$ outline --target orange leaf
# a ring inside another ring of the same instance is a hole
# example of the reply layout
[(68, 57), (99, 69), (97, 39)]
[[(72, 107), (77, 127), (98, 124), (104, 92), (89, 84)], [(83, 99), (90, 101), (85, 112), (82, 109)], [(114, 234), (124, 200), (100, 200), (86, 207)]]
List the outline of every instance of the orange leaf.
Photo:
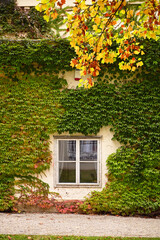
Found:
[(72, 59), (71, 64), (72, 68), (73, 67), (77, 64), (77, 60), (76, 59)]
[(53, 12), (51, 15), (51, 16), (53, 20), (57, 18), (58, 14), (57, 12)]
[(88, 82), (91, 86), (92, 84), (92, 79), (90, 78), (89, 77)]
[(109, 17), (110, 15), (111, 14), (107, 13), (106, 12), (105, 17)]
[(95, 70), (92, 74), (93, 76), (97, 76), (96, 73), (96, 72)]
[(112, 20), (112, 25), (116, 25), (117, 23), (118, 22), (114, 20), (113, 22)]

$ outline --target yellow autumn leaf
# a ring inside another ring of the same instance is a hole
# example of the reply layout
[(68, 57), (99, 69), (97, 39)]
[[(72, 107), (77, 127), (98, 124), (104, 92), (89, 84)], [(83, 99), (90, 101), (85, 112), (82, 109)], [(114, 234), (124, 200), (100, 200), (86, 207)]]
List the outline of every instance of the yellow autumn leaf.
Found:
[(81, 83), (85, 80), (82, 79), (80, 79), (79, 82)]
[(135, 71), (136, 69), (136, 67), (134, 65), (131, 69), (131, 71)]
[(90, 68), (90, 72), (93, 73), (94, 72), (94, 68)]
[(104, 60), (103, 58), (102, 63), (113, 63), (114, 62), (113, 58), (109, 57), (108, 57)]
[(71, 60), (70, 66), (73, 68), (75, 65)]
[(127, 66), (128, 67), (125, 63), (121, 68), (121, 70), (127, 70)]
[(120, 62), (119, 65), (118, 63), (120, 70), (122, 66), (123, 68), (123, 63), (125, 62)]
[(143, 65), (143, 62), (141, 61), (136, 64), (137, 66), (138, 67)]
[(47, 20), (45, 21), (49, 22), (50, 16), (49, 15), (45, 15), (43, 16), (44, 20)]
[(134, 51), (134, 54), (138, 55), (139, 53), (139, 51)]
[(104, 2), (102, 0), (98, 0), (97, 3), (97, 4), (100, 8), (100, 10), (103, 10), (104, 8)]
[(146, 15), (148, 15), (149, 11), (149, 9), (146, 9), (142, 12)]
[(156, 34), (153, 32), (149, 33), (149, 34), (152, 39), (156, 39)]
[(82, 84), (80, 83), (79, 82), (78, 87), (82, 87)]
[(120, 70), (124, 70), (124, 65), (120, 65), (119, 63), (119, 68)]
[(95, 23), (98, 24), (100, 23), (101, 19), (98, 17), (97, 16), (94, 20)]
[(87, 7), (85, 3), (85, 1), (82, 1), (79, 6), (81, 6), (79, 7), (83, 10), (85, 10)]
[(124, 35), (124, 39), (127, 39), (128, 38), (128, 34), (127, 31)]
[(124, 0), (123, 5), (124, 6), (126, 6), (126, 0)]
[(35, 6), (35, 9), (38, 11), (43, 11), (40, 9), (42, 9), (40, 4), (39, 4)]
[(71, 41), (70, 43), (71, 47), (75, 47), (76, 45), (75, 41)]
[(112, 41), (109, 39), (106, 40), (109, 45), (111, 46), (112, 45)]
[(131, 70), (131, 66), (127, 64), (127, 68), (130, 72)]
[(88, 84), (88, 89), (89, 89), (93, 86), (91, 84)]
[(98, 76), (99, 75), (99, 71), (97, 69), (96, 71), (96, 76)]
[(42, 4), (41, 7), (42, 12), (44, 9), (45, 13), (49, 12), (48, 9), (48, 8), (47, 4)]
[(78, 8), (77, 7), (73, 7), (73, 11), (74, 13), (77, 12)]
[(73, 17), (70, 13), (69, 15), (68, 13), (67, 18), (69, 21), (72, 20)]
[(97, 31), (98, 28), (97, 25), (93, 25), (93, 30), (96, 31)]
[(95, 17), (95, 16), (97, 13), (97, 11), (93, 10), (90, 14), (91, 17)]
[(125, 14), (125, 10), (124, 9), (120, 11), (121, 14)]
[(114, 52), (110, 52), (109, 56), (112, 58), (116, 57), (116, 53)]
[(133, 15), (133, 10), (129, 10), (127, 13), (127, 18), (131, 18)]
[(48, 3), (48, 0), (41, 0), (41, 3), (46, 4), (44, 3)]
[[(94, 46), (94, 41), (91, 37), (89, 40), (90, 41), (88, 41), (90, 46)], [(93, 51), (95, 51), (94, 49)]]
[(102, 58), (104, 57), (104, 53), (99, 53), (96, 58), (98, 61)]

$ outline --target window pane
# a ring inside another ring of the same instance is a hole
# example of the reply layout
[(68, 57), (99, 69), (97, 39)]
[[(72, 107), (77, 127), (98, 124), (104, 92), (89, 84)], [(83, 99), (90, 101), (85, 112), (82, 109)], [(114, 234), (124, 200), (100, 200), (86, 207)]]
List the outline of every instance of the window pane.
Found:
[(92, 141), (86, 140), (84, 141), (80, 141), (80, 161), (97, 161), (97, 142), (96, 140)]
[(59, 140), (59, 161), (76, 161), (76, 141), (74, 140), (75, 141), (69, 140)]
[(59, 164), (59, 182), (62, 183), (75, 183), (76, 181), (76, 164), (74, 163), (70, 163), (62, 162), (60, 163)]
[(80, 163), (80, 183), (97, 183), (97, 163)]

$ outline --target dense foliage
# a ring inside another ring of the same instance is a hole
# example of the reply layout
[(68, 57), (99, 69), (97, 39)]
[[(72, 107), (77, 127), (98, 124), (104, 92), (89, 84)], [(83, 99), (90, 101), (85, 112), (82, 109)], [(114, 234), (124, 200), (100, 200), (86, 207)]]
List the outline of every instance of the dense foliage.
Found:
[[(135, 77), (132, 73), (118, 71), (117, 65), (112, 65), (102, 72), (97, 83), (91, 89), (80, 88), (76, 89), (59, 91), (66, 83), (64, 79), (58, 77), (58, 72), (71, 70), (70, 61), (74, 54), (67, 41), (63, 40), (56, 42), (32, 42), (28, 41), (16, 42), (1, 41), (0, 50), (0, 71), (1, 76), (0, 83), (1, 98), (0, 127), (0, 158), (0, 210), (7, 210), (13, 206), (15, 200), (13, 196), (15, 192), (14, 184), (18, 184), (21, 195), (28, 191), (36, 189), (36, 193), (46, 197), (49, 190), (47, 185), (38, 180), (33, 174), (40, 174), (50, 167), (49, 135), (57, 131), (61, 133), (65, 131), (83, 133), (84, 135), (97, 134), (101, 127), (110, 125), (114, 133), (114, 138), (124, 145), (107, 159), (109, 181), (102, 192), (93, 192), (82, 207), (84, 211), (103, 212), (109, 212), (116, 214), (150, 213), (159, 209), (160, 201), (160, 164), (160, 89), (159, 66), (160, 44), (147, 40), (144, 44), (144, 51), (149, 52), (144, 59), (145, 66), (137, 72)], [(36, 200), (44, 203), (44, 199), (37, 197)], [(128, 77), (133, 80), (127, 82)], [(112, 80), (116, 78), (116, 83)]]
[(144, 213), (146, 214), (158, 210), (160, 206), (160, 117), (160, 79), (157, 75), (157, 80), (144, 80), (141, 82), (134, 81), (120, 85), (101, 83), (94, 86), (90, 89), (69, 90), (63, 95), (62, 104), (66, 110), (61, 120), (58, 128), (59, 132), (69, 131), (69, 133), (80, 132), (85, 135), (92, 134), (97, 134), (102, 126), (112, 125), (111, 131), (114, 131), (114, 138), (124, 145), (115, 153), (109, 156), (107, 161), (109, 182), (106, 187), (102, 192), (93, 192), (90, 197), (83, 206), (83, 211), (104, 212), (110, 212), (114, 214), (123, 214), (125, 215), (138, 213), (140, 214)]
[(39, 12), (33, 7), (27, 10), (25, 10), (21, 8), (16, 5), (16, 1), (12, 0), (8, 2), (4, 1), (0, 1), (0, 36), (6, 36), (7, 38), (8, 34), (10, 34), (17, 37), (17, 36), (21, 38), (27, 37), (32, 38), (41, 38), (46, 36), (52, 36), (49, 34), (51, 31), (51, 23), (47, 23), (43, 18), (43, 14)]
[[(0, 70), (1, 75), (0, 82), (0, 92), (1, 97), (0, 102), (1, 106), (0, 119), (0, 150), (1, 154), (0, 159), (0, 210), (5, 210), (10, 208), (13, 204), (14, 184), (21, 184), (23, 179), (27, 187), (29, 183), (41, 193), (48, 193), (48, 186), (32, 177), (35, 173), (41, 173), (47, 168), (49, 168), (51, 159), (49, 148), (49, 134), (54, 133), (57, 127), (57, 123), (63, 111), (60, 108), (56, 99), (60, 94), (59, 89), (66, 85), (66, 79), (58, 77), (58, 72), (66, 70), (71, 70), (70, 63), (72, 52), (67, 41), (64, 40), (53, 44), (52, 42), (48, 43), (44, 41), (40, 42), (35, 42), (27, 41), (17, 42), (1, 41), (0, 50)], [(15, 182), (15, 178), (20, 180)], [(48, 55), (49, 51), (50, 57)]]
[(33, 73), (36, 75), (46, 74), (53, 78), (53, 74), (57, 74), (61, 71), (69, 71), (73, 69), (70, 67), (70, 63), (71, 57), (75, 54), (69, 45), (68, 40), (63, 40), (51, 41), (47, 40), (37, 41), (23, 40), (25, 41), (10, 41), (0, 40), (0, 70), (7, 76), (12, 79), (17, 80), (21, 77), (21, 75)]
[[(53, 79), (42, 78), (40, 77), (32, 78), (30, 77), (22, 79), (18, 83), (14, 81), (3, 78), (0, 79), (1, 98), (0, 102), (1, 106), (0, 122), (1, 120), (0, 129), (1, 127), (0, 136), (0, 150), (1, 154), (0, 161), (0, 187), (1, 193), (0, 206), (0, 210), (8, 209), (12, 203), (12, 197), (14, 192), (13, 188), (13, 184), (18, 183), (18, 180), (15, 183), (15, 179), (24, 179), (24, 182), (35, 182), (42, 192), (42, 184), (37, 184), (35, 179), (30, 176), (36, 173), (41, 173), (50, 166), (51, 157), (49, 149), (49, 134), (50, 134), (56, 131), (57, 122), (60, 117), (62, 112), (58, 106), (56, 99), (59, 91), (54, 90), (58, 87), (56, 82), (55, 85)], [(60, 88), (62, 86), (60, 82), (61, 79), (58, 79)]]
[[(68, 12), (66, 21), (67, 29), (70, 35), (70, 42), (76, 53), (76, 58), (72, 59), (72, 66), (73, 66), (81, 70), (81, 75), (89, 74), (90, 76), (88, 79), (89, 86), (92, 86), (92, 78), (98, 76), (101, 69), (100, 64), (111, 64), (119, 60), (119, 69), (124, 70), (135, 71), (144, 64), (142, 57), (144, 55), (143, 46), (139, 40), (140, 39), (153, 39), (157, 41), (159, 39), (160, 31), (160, 2), (157, 0), (148, 0), (137, 2), (130, 0), (91, 0), (89, 5), (85, 0), (78, 0), (72, 3), (74, 6), (70, 12)], [(62, 9), (66, 2), (66, 0), (41, 0), (39, 4), (36, 7), (37, 11), (44, 12), (44, 18), (48, 21), (54, 19), (58, 16), (57, 9)], [(115, 41), (117, 46), (113, 48)]]

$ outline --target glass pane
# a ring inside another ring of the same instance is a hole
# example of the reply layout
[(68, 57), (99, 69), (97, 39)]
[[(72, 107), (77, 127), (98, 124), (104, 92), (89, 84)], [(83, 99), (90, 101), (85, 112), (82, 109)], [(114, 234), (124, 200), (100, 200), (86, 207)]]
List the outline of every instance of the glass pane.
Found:
[(59, 182), (62, 183), (75, 183), (76, 181), (76, 164), (74, 163), (70, 163), (62, 162), (60, 163), (59, 164)]
[(80, 183), (97, 183), (97, 163), (80, 163)]
[(76, 141), (74, 140), (59, 140), (59, 161), (76, 161)]
[(95, 139), (94, 141), (88, 140), (82, 140), (84, 141), (80, 141), (80, 161), (97, 161), (97, 142)]

